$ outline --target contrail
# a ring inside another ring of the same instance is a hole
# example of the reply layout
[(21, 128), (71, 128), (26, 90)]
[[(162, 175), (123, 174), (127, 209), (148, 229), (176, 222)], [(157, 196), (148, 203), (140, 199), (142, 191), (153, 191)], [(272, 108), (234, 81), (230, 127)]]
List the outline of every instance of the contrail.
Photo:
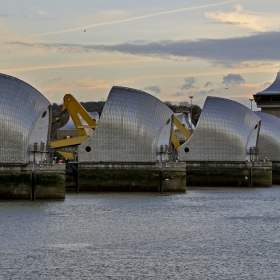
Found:
[(114, 24), (121, 23), (138, 20), (157, 16), (186, 11), (192, 10), (199, 9), (216, 6), (230, 3), (239, 1), (241, 0), (228, 0), (230, 1), (226, 1), (215, 3), (203, 5), (191, 7), (179, 9), (169, 11), (161, 12), (135, 17), (119, 20), (112, 21), (88, 25), (75, 28), (57, 31), (50, 32), (38, 34), (36, 34), (36, 36), (40, 36), (56, 34), (71, 32), (79, 30), (83, 30), (91, 28), (96, 27)]

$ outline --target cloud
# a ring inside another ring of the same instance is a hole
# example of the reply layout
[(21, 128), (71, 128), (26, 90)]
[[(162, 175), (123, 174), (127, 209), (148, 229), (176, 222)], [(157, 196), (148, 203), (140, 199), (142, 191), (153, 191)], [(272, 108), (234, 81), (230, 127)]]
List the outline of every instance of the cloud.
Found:
[(29, 9), (33, 12), (35, 12), (35, 14), (37, 14), (41, 16), (49, 15), (48, 14), (48, 12), (43, 10), (41, 7), (37, 6), (34, 6)]
[(204, 88), (212, 86), (214, 84), (210, 81), (209, 81), (207, 82), (206, 83), (204, 87), (206, 87)]
[(108, 82), (98, 79), (100, 80), (95, 80), (91, 78), (82, 78), (84, 79), (80, 79), (77, 81), (78, 85), (82, 87), (90, 90), (101, 89), (108, 89), (112, 87)]
[(185, 96), (185, 94), (181, 92), (177, 92), (171, 95), (177, 97)]
[(260, 84), (260, 87), (268, 88), (272, 83), (273, 82), (267, 82)]
[(43, 85), (52, 83), (62, 80), (62, 77), (59, 77), (55, 78), (49, 79), (43, 83)]
[(161, 92), (161, 88), (160, 90), (159, 86), (148, 86), (143, 89), (149, 91), (156, 93), (154, 94), (159, 94)]
[[(127, 13), (125, 11), (118, 9), (114, 9), (110, 10), (105, 10), (99, 11), (97, 16), (99, 16), (99, 18), (112, 18), (118, 16), (123, 16)], [(91, 17), (92, 19), (92, 16)]]
[(181, 90), (188, 90), (194, 88), (195, 88), (194, 84), (196, 81), (197, 80), (193, 77), (189, 77), (191, 78), (186, 78), (184, 79), (185, 83), (181, 88)]
[(223, 77), (223, 79), (222, 84), (234, 86), (237, 85), (244, 84), (245, 82), (244, 78), (239, 74), (228, 74), (228, 75)]
[(218, 64), (233, 67), (240, 63), (246, 64), (249, 61), (256, 61), (273, 62), (280, 61), (279, 51), (280, 39), (280, 30), (273, 32), (258, 33), (250, 36), (221, 39), (213, 39), (185, 40), (170, 40), (154, 42), (149, 42), (125, 43), (114, 45), (94, 45), (43, 43), (29, 43), (17, 41), (7, 43), (11, 45), (17, 45), (22, 47), (41, 48), (48, 50), (54, 50), (61, 53), (78, 53), (101, 52), (116, 52), (135, 55), (158, 57), (172, 59), (176, 57), (180, 59), (203, 59)]
[(201, 91), (197, 93), (204, 96), (212, 95), (216, 93), (218, 93), (213, 89), (211, 89), (207, 91), (203, 90), (201, 90)]
[(145, 15), (138, 16), (124, 19), (117, 20), (106, 22), (82, 26), (75, 28), (63, 30), (48, 32), (46, 33), (36, 34), (41, 36), (44, 35), (56, 34), (70, 32), (92, 28), (96, 27), (121, 23), (133, 21), (153, 17), (169, 14), (174, 13), (193, 10), (200, 9), (217, 6), (226, 4), (234, 2), (236, 2), (239, 0), (229, 0), (227, 1), (226, 1), (215, 3), (184, 8), (173, 10), (172, 10)]
[[(89, 60), (87, 61), (72, 62), (53, 64), (47, 64), (37, 65), (18, 67), (13, 67), (9, 65), (9, 67), (1, 65), (2, 69), (0, 66), (0, 72), (7, 72), (11, 73), (15, 72), (32, 71), (47, 69), (55, 69), (64, 68), (66, 69), (74, 67), (96, 66), (109, 65), (120, 65), (129, 64), (142, 63), (154, 61), (156, 61), (159, 59), (155, 58), (147, 57), (146, 59), (134, 57), (130, 57), (127, 59), (122, 59), (118, 58), (110, 60), (94, 61)], [(11, 52), (11, 57), (15, 57), (15, 51), (14, 50), (10, 48)], [(127, 82), (127, 80), (123, 80), (123, 82)], [(22, 55), (23, 51), (21, 51)], [(147, 77), (151, 77), (150, 75)], [(136, 79), (138, 78), (134, 78), (134, 80)], [(157, 76), (154, 77), (157, 78)]]
[(25, 7), (20, 11), (16, 9), (11, 9), (9, 12), (9, 13), (4, 14), (0, 14), (0, 18), (2, 17), (19, 19), (28, 20), (36, 20), (43, 21), (41, 20), (47, 21), (58, 20), (58, 18), (50, 17), (48, 12), (42, 9), (41, 7), (37, 6), (34, 6), (30, 7)]
[(278, 27), (278, 25), (280, 18), (279, 14), (268, 13), (269, 15), (265, 13), (259, 13), (248, 11), (244, 11), (242, 5), (238, 4), (234, 7), (237, 9), (233, 12), (228, 13), (220, 11), (214, 12), (205, 12), (205, 17), (213, 20), (217, 23), (228, 24), (237, 26), (243, 28), (250, 29), (255, 31), (262, 32), (270, 28), (274, 28)]
[(55, 92), (61, 93), (66, 92), (71, 92), (73, 88), (73, 86), (72, 84), (68, 84), (59, 83), (55, 84), (46, 86), (44, 85), (37, 88), (43, 93), (49, 93), (51, 94)]

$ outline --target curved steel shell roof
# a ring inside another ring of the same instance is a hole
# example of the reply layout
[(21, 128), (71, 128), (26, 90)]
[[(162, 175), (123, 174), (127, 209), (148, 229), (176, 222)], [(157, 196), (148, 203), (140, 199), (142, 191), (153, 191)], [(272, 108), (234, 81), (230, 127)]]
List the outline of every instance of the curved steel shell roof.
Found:
[[(222, 98), (214, 97), (207, 97), (196, 128), (189, 140), (179, 148), (179, 155), (180, 159), (190, 161), (245, 161), (246, 157), (247, 145), (253, 131), (258, 128), (258, 124), (260, 119), (257, 115), (246, 107), (234, 101)], [(189, 152), (184, 151), (189, 148)]]
[(277, 117), (272, 115), (261, 112), (255, 112), (261, 119), (261, 125), (258, 144), (259, 150), (260, 152), (259, 159), (263, 159), (266, 157), (271, 160), (274, 161), (280, 161), (280, 118)]
[(48, 100), (38, 91), (34, 88), (26, 83), (16, 78), (4, 74), (0, 74), (0, 129), (1, 133), (0, 138), (0, 163), (9, 163), (24, 164), (29, 161), (28, 152), (28, 147), (30, 135), (37, 120), (43, 113), (50, 104)]
[[(123, 87), (114, 86), (110, 92), (99, 121), (99, 123), (93, 134), (86, 142), (79, 146), (79, 162), (97, 162), (101, 161), (108, 162), (156, 162), (156, 154), (157, 142), (161, 132), (167, 121), (173, 113), (165, 104), (156, 98), (142, 91)], [(87, 152), (85, 147), (90, 147), (91, 151)]]

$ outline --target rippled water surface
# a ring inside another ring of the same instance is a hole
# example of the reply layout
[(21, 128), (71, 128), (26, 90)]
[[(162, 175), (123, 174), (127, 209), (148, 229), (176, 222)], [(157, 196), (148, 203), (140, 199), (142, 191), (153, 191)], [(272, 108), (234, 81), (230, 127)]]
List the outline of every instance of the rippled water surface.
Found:
[(67, 194), (65, 201), (0, 201), (0, 279), (279, 279), (280, 227), (280, 185), (267, 189), (235, 189), (203, 188), (189, 190), (184, 194), (124, 193)]

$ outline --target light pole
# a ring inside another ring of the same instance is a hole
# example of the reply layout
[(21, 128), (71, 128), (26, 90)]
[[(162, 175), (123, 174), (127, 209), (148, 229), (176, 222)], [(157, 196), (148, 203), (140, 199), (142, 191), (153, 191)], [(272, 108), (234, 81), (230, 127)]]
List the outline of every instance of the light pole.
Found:
[(251, 112), (252, 110), (252, 101), (255, 99), (249, 99), (251, 103)]
[(189, 96), (189, 97), (191, 101), (191, 126), (192, 124), (192, 100), (194, 96)]

